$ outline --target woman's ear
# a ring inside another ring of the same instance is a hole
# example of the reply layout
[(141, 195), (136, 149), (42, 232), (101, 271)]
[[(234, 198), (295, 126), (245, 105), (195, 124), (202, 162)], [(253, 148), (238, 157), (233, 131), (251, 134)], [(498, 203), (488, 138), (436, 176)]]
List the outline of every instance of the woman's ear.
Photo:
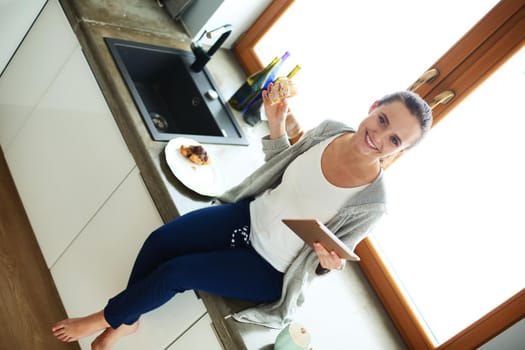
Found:
[(379, 104), (379, 100), (378, 102), (377, 100), (370, 106), (369, 111), (368, 113), (370, 114)]

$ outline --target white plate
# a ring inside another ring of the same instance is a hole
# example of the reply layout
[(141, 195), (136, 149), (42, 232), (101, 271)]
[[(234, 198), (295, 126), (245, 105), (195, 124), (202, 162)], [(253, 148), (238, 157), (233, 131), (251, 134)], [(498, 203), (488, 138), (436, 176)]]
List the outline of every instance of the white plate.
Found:
[(222, 177), (217, 164), (217, 158), (212, 155), (207, 148), (206, 150), (210, 159), (210, 164), (206, 165), (198, 165), (192, 162), (180, 153), (180, 146), (183, 145), (187, 146), (192, 145), (200, 145), (200, 143), (192, 139), (179, 137), (169, 141), (165, 148), (165, 155), (168, 166), (174, 175), (187, 187), (200, 194), (210, 196), (215, 196), (221, 193), (222, 187)]

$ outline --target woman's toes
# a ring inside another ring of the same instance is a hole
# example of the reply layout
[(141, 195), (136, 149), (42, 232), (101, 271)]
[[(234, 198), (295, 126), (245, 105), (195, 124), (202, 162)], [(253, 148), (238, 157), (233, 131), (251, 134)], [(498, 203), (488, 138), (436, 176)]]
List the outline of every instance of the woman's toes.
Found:
[(105, 320), (102, 311), (85, 317), (65, 319), (55, 324), (52, 329), (53, 335), (59, 340), (65, 342), (73, 342), (106, 328), (109, 326)]

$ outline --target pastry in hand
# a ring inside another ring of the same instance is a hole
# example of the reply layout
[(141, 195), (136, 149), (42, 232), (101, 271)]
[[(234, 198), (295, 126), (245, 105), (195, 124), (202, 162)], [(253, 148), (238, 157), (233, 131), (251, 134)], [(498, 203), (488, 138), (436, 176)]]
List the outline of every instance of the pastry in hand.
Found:
[(190, 146), (181, 145), (180, 150), (181, 154), (192, 162), (199, 165), (206, 165), (210, 163), (209, 157), (205, 149), (200, 145), (188, 145)]
[(285, 78), (281, 78), (275, 82), (269, 92), (268, 97), (272, 105), (281, 102), (285, 98), (294, 97), (297, 93), (297, 89), (295, 85), (291, 79)]

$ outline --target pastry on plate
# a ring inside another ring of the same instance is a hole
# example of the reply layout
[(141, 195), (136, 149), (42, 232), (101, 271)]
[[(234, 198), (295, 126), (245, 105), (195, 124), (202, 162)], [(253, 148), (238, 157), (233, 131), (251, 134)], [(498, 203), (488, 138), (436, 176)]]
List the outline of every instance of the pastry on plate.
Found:
[(206, 165), (210, 163), (210, 160), (208, 154), (202, 145), (190, 145), (186, 146), (181, 144), (180, 149), (180, 153), (192, 162), (199, 165)]

